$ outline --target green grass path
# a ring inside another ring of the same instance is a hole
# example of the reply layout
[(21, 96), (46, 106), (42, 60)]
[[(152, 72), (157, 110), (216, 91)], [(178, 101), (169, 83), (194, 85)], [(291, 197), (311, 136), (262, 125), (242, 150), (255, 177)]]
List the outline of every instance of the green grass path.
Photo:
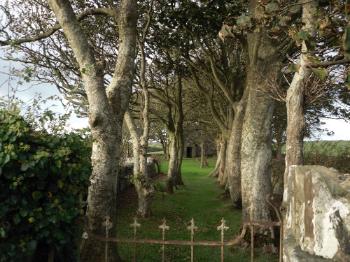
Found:
[[(214, 163), (210, 161), (210, 167), (201, 169), (198, 161), (190, 159), (185, 159), (182, 168), (184, 182), (186, 186), (178, 190), (172, 195), (165, 195), (164, 200), (160, 192), (156, 194), (152, 207), (153, 216), (146, 219), (138, 219), (141, 226), (138, 234), (138, 238), (161, 239), (161, 232), (158, 227), (161, 223), (164, 217), (171, 229), (167, 232), (166, 239), (190, 240), (190, 236), (189, 232), (186, 228), (193, 217), (198, 228), (195, 237), (198, 240), (220, 240), (220, 232), (216, 229), (223, 217), (230, 228), (225, 234), (225, 240), (231, 239), (239, 233), (241, 218), (241, 212), (231, 209), (228, 200), (222, 200), (222, 190), (218, 187), (213, 178), (207, 177), (213, 167)], [(119, 237), (128, 238), (132, 238), (132, 231), (129, 225), (132, 221), (136, 208), (136, 201), (134, 200), (126, 201), (119, 210), (118, 232)], [(142, 245), (137, 247), (137, 253), (138, 261), (147, 262), (152, 262), (161, 261), (161, 251), (160, 246)], [(195, 261), (211, 262), (220, 261), (220, 248), (204, 247), (195, 247)], [(166, 255), (167, 261), (189, 261), (190, 257), (190, 248), (186, 247), (166, 246)], [(244, 250), (239, 248), (231, 249), (227, 248), (225, 251), (225, 261), (250, 261), (249, 250)], [(132, 261), (132, 247), (122, 243), (119, 248), (122, 257), (127, 261)], [(257, 254), (256, 261), (274, 261), (274, 258)], [(161, 167), (162, 172), (167, 169), (166, 162)]]

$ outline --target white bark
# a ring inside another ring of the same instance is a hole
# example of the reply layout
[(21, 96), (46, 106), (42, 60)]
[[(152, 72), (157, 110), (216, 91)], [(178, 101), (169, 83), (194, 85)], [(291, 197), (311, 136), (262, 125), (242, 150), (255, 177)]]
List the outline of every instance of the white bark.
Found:
[(183, 121), (184, 119), (182, 103), (182, 88), (183, 90), (182, 82), (182, 78), (179, 74), (177, 77), (178, 78), (177, 85), (175, 101), (176, 101), (176, 106), (173, 112), (169, 107), (168, 117), (168, 121), (167, 125), (169, 142), (169, 164), (168, 168), (167, 189), (167, 193), (173, 193), (176, 186), (184, 184), (182, 179), (181, 168), (183, 156), (184, 147), (183, 130)]
[(202, 141), (200, 145), (201, 150), (201, 154), (200, 167), (201, 168), (207, 167), (208, 165), (206, 153), (205, 142)]
[(149, 216), (151, 212), (150, 208), (151, 202), (152, 197), (154, 192), (154, 189), (147, 172), (147, 152), (141, 149), (142, 138), (138, 134), (136, 125), (128, 109), (125, 114), (125, 121), (132, 139), (133, 149), (133, 181), (138, 197), (138, 205), (137, 212), (140, 216), (145, 217)]
[(169, 135), (169, 159), (168, 172), (167, 177), (168, 175), (167, 182), (167, 192), (172, 194), (174, 189), (173, 189), (176, 184), (175, 179), (176, 181), (176, 176), (179, 170), (178, 169), (178, 144), (175, 136), (176, 136), (174, 132), (169, 132), (168, 137)]
[[(300, 63), (300, 67), (294, 76), (291, 84), (287, 92), (286, 104), (287, 110), (287, 127), (285, 167), (284, 180), (284, 193), (283, 197), (284, 205), (288, 202), (290, 198), (287, 194), (288, 185), (287, 181), (291, 165), (303, 165), (303, 149), (304, 127), (305, 123), (304, 114), (304, 93), (305, 83), (311, 74), (311, 70), (308, 66), (308, 49), (304, 40), (301, 48)], [(311, 37), (315, 36), (317, 16), (317, 1), (309, 1), (303, 5), (302, 13), (303, 29), (310, 34)], [(288, 231), (285, 227), (283, 234), (283, 239), (285, 242), (288, 238)], [(284, 244), (283, 253), (288, 254), (288, 245)]]
[(226, 185), (227, 177), (225, 177), (226, 157), (227, 149), (227, 142), (225, 138), (223, 138), (220, 142), (220, 164), (218, 174), (218, 181), (221, 186), (225, 186)]
[(221, 139), (218, 139), (216, 143), (217, 143), (216, 150), (217, 157), (215, 167), (213, 171), (208, 175), (212, 177), (217, 177), (219, 173), (219, 169), (221, 160)]
[(246, 91), (240, 101), (235, 108), (235, 114), (233, 122), (230, 136), (228, 144), (227, 157), (225, 173), (227, 173), (228, 183), (228, 187), (232, 204), (236, 207), (241, 206), (241, 152), (242, 130), (244, 118), (248, 92)]
[(140, 146), (139, 135), (137, 131), (136, 125), (133, 118), (132, 117), (129, 110), (128, 109), (125, 113), (124, 119), (128, 129), (132, 141), (133, 157), (133, 172), (134, 176), (137, 176), (140, 172), (140, 165), (141, 167), (140, 160)]
[(146, 63), (145, 50), (144, 48), (146, 36), (149, 28), (151, 18), (150, 13), (152, 12), (153, 4), (152, 2), (148, 15), (148, 18), (145, 26), (143, 29), (142, 34), (139, 40), (140, 54), (140, 83), (142, 90), (141, 112), (142, 134), (138, 134), (136, 124), (129, 111), (126, 112), (125, 116), (125, 120), (133, 142), (133, 149), (134, 169), (133, 167), (134, 184), (138, 197), (138, 206), (137, 213), (143, 217), (149, 216), (151, 212), (150, 207), (151, 201), (154, 191), (154, 189), (148, 174), (147, 167), (147, 156), (149, 133), (149, 102), (150, 96), (146, 81)]
[[(106, 233), (106, 220), (110, 221), (108, 233), (113, 236), (116, 232), (116, 202), (118, 166), (120, 155), (121, 134), (123, 117), (128, 104), (134, 72), (134, 64), (136, 40), (136, 23), (137, 17), (135, 0), (125, 0), (121, 2), (118, 18), (119, 38), (119, 53), (112, 81), (106, 93), (103, 80), (103, 69), (96, 63), (93, 52), (88, 40), (80, 26), (69, 1), (65, 0), (48, 0), (49, 4), (57, 19), (72, 49), (79, 66), (89, 105), (89, 123), (91, 128), (93, 140), (92, 153), (92, 174), (90, 178), (91, 183), (88, 192), (87, 224), (85, 230), (89, 238), (82, 240), (81, 261), (120, 261), (116, 245), (109, 245), (105, 242), (99, 241), (94, 236), (104, 237)], [(113, 8), (114, 17), (117, 18), (116, 12)]]
[[(308, 66), (309, 63), (308, 58), (308, 49), (304, 40), (302, 43), (299, 67), (293, 78), (292, 82), (287, 92), (286, 102), (287, 112), (287, 121), (286, 156), (285, 160), (286, 166), (284, 178), (284, 182), (286, 180), (286, 176), (290, 165), (303, 165), (303, 144), (305, 120), (304, 117), (304, 93), (305, 83), (310, 76), (311, 70)], [(304, 24), (303, 30), (309, 33), (311, 37), (315, 35), (317, 16), (317, 1), (310, 1), (302, 5), (303, 9), (302, 20)]]

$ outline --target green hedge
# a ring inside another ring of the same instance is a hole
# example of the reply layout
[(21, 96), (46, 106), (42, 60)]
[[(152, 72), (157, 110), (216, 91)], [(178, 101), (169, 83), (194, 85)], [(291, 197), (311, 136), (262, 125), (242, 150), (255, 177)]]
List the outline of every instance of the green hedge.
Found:
[[(90, 161), (90, 144), (77, 134), (73, 133), (62, 135), (53, 135), (43, 131), (37, 131), (27, 123), (16, 112), (0, 111), (0, 255), (0, 261), (26, 261), (34, 257), (35, 261), (41, 260), (40, 256), (46, 256), (48, 250), (54, 250), (58, 260), (71, 261), (75, 259), (74, 251), (83, 209), (82, 200), (85, 196), (88, 185), (88, 178), (91, 172)], [(59, 259), (59, 254), (66, 254), (72, 256)]]

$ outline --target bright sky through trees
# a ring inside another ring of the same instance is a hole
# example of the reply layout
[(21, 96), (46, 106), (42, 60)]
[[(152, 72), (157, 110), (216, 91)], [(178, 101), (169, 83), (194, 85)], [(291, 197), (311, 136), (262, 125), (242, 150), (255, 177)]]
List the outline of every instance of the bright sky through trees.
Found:
[[(35, 82), (26, 82), (22, 79), (18, 77), (11, 74), (11, 68), (18, 67), (20, 66), (14, 62), (10, 62), (0, 59), (0, 97), (7, 99), (15, 94), (17, 98), (26, 103), (26, 105), (30, 105), (34, 98), (38, 97), (39, 95), (44, 99), (48, 97), (56, 95), (61, 98), (63, 98), (62, 94), (59, 93), (55, 86), (48, 85)], [(73, 113), (68, 123), (68, 127), (73, 128), (83, 128), (88, 127), (88, 122), (87, 118), (79, 118)], [(46, 103), (45, 107), (50, 107), (53, 111), (62, 113), (66, 112), (72, 108), (66, 107), (58, 101), (53, 101)], [(2, 53), (0, 49), (0, 58)], [(19, 84), (20, 81), (23, 84)]]
[[(11, 68), (20, 66), (14, 62), (9, 62), (4, 60), (0, 60), (0, 96), (5, 97), (13, 95), (13, 89), (16, 90), (16, 97), (29, 104), (34, 98), (40, 94), (44, 98), (55, 95), (63, 97), (54, 86), (51, 86), (47, 84), (39, 84), (35, 82), (31, 82), (27, 83), (19, 78), (15, 76), (10, 75)], [(325, 123), (324, 127), (335, 133), (331, 136), (329, 136), (325, 133), (319, 134), (315, 134), (315, 138), (311, 139), (332, 140), (350, 140), (350, 124), (343, 120), (337, 119), (322, 119)], [(88, 123), (87, 118), (79, 118), (73, 113), (69, 123), (69, 127), (74, 128), (83, 128), (88, 127)], [(54, 111), (63, 113), (67, 109), (60, 102), (53, 102), (48, 104)], [(22, 81), (23, 85), (18, 85), (18, 81)], [(2, 53), (0, 49), (0, 59)]]

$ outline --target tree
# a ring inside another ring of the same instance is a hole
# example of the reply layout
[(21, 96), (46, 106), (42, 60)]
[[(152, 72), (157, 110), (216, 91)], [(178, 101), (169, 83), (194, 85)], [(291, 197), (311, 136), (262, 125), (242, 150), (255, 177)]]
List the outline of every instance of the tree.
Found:
[(166, 160), (167, 158), (168, 160), (168, 144), (167, 133), (163, 124), (157, 117), (152, 118), (150, 129), (151, 127), (150, 134), (150, 139), (151, 139), (160, 143), (162, 147), (163, 154)]
[[(195, 85), (191, 78), (186, 78), (184, 86), (184, 114), (185, 118), (184, 123), (184, 129), (185, 145), (191, 146), (195, 145), (195, 149), (200, 148), (200, 167), (203, 168), (208, 166), (207, 155), (208, 152), (213, 153), (210, 149), (215, 142), (215, 140), (220, 133), (217, 126), (214, 121), (212, 121), (213, 118), (205, 96), (194, 87)], [(186, 147), (185, 150), (186, 154), (191, 152), (186, 151), (187, 149)], [(197, 153), (196, 149), (194, 153)], [(193, 157), (193, 151), (192, 154)]]
[(178, 34), (178, 22), (173, 15), (178, 12), (178, 1), (157, 1), (155, 4), (154, 23), (151, 23), (149, 47), (152, 51), (153, 66), (150, 71), (150, 89), (151, 98), (154, 102), (151, 111), (152, 115), (157, 118), (163, 123), (167, 131), (169, 163), (167, 185), (168, 192), (173, 192), (173, 188), (178, 185), (182, 185), (181, 168), (182, 163), (184, 142), (183, 135), (183, 126), (184, 114), (182, 106), (183, 102), (183, 80), (186, 76), (187, 72), (181, 57), (181, 50), (188, 48), (185, 34)]
[[(270, 171), (271, 157), (271, 124), (274, 106), (274, 102), (270, 96), (261, 90), (268, 90), (268, 83), (267, 78), (278, 79), (279, 72), (285, 55), (290, 51), (290, 39), (283, 28), (288, 28), (290, 22), (297, 11), (290, 9), (295, 5), (287, 5), (285, 9), (281, 8), (282, 3), (272, 2), (270, 3), (254, 1), (249, 1), (245, 11), (234, 19), (230, 19), (225, 23), (220, 31), (220, 36), (225, 40), (227, 35), (241, 40), (243, 45), (247, 51), (246, 83), (243, 97), (247, 96), (247, 103), (242, 130), (241, 153), (241, 179), (243, 214), (243, 220), (270, 220), (270, 214), (267, 202), (265, 200), (266, 196), (271, 193), (271, 175)], [(279, 39), (278, 43), (275, 39)]]
[[(156, 116), (165, 126), (167, 130), (168, 140), (169, 165), (168, 167), (167, 190), (169, 193), (173, 193), (174, 189), (177, 185), (183, 185), (181, 174), (181, 167), (184, 147), (183, 130), (184, 113), (183, 110), (183, 79), (179, 72), (175, 71), (174, 75), (168, 72), (169, 75), (162, 75), (168, 73), (162, 70), (161, 69), (161, 74), (156, 81), (153, 77), (153, 84), (151, 92), (151, 96), (157, 101), (158, 105), (152, 109), (152, 114)], [(164, 108), (166, 108), (166, 112), (164, 112)]]
[[(209, 107), (211, 116), (216, 124), (220, 132), (219, 131), (217, 142), (217, 159), (215, 167), (210, 176), (218, 177), (218, 181), (221, 186), (226, 186), (227, 180), (225, 174), (226, 158), (227, 144), (227, 140), (229, 136), (229, 123), (230, 121), (228, 111), (227, 101), (221, 92), (217, 90), (215, 85), (212, 79), (205, 79), (200, 80), (196, 71), (192, 71), (192, 74), (191, 74), (194, 84), (193, 84), (202, 96), (204, 96), (206, 105)], [(209, 76), (211, 75), (209, 71)]]
[[(220, 80), (216, 66), (211, 59), (211, 68), (208, 74), (212, 83), (212, 88), (217, 88), (218, 91), (222, 93), (223, 98), (227, 101), (227, 106), (225, 112), (222, 108), (223, 105), (222, 100), (217, 101), (219, 110), (216, 110), (215, 101), (206, 88), (200, 82), (195, 72), (192, 73), (192, 77), (194, 77), (197, 88), (202, 92), (211, 108), (212, 115), (221, 129), (222, 135), (220, 143), (220, 148), (218, 152), (218, 160), (217, 164), (218, 168), (218, 179), (220, 184), (228, 188), (233, 206), (239, 206), (241, 198), (240, 182), (241, 178), (240, 161), (241, 163), (240, 152), (242, 126), (247, 98), (246, 94), (242, 96), (243, 90), (244, 77), (241, 70), (236, 70), (235, 73), (231, 73), (238, 67), (244, 68), (240, 59), (236, 59), (234, 65), (230, 65), (226, 70), (221, 69), (220, 72), (224, 72), (223, 75), (224, 80)], [(234, 81), (227, 81), (227, 79), (231, 79)], [(230, 86), (223, 83), (230, 83)]]
[[(286, 182), (286, 178), (290, 165), (303, 165), (303, 150), (304, 128), (305, 124), (304, 115), (304, 89), (306, 84), (312, 73), (312, 69), (308, 67), (309, 60), (308, 55), (310, 51), (305, 40), (302, 43), (300, 58), (300, 65), (295, 74), (289, 88), (288, 89), (286, 98), (287, 116), (286, 145), (286, 154), (285, 163), (286, 161), (285, 169), (284, 182)], [(315, 37), (317, 14), (317, 1), (312, 1), (303, 4), (302, 9), (303, 32), (309, 35), (310, 38)]]
[[(134, 63), (136, 43), (136, 31), (137, 11), (136, 0), (125, 0), (120, 3), (119, 13), (113, 4), (107, 8), (93, 8), (83, 14), (77, 15), (68, 0), (50, 0), (48, 3), (58, 22), (53, 25), (46, 31), (40, 28), (39, 32), (33, 37), (25, 37), (18, 39), (6, 39), (1, 41), (1, 45), (11, 45), (15, 46), (29, 42), (37, 41), (49, 37), (56, 32), (62, 29), (79, 69), (79, 77), (83, 85), (89, 107), (89, 121), (93, 141), (92, 152), (92, 171), (88, 193), (87, 223), (82, 244), (81, 261), (119, 261), (116, 245), (110, 245), (106, 242), (100, 241), (96, 237), (105, 236), (107, 227), (111, 235), (116, 233), (116, 203), (118, 168), (123, 118), (128, 105), (132, 82), (134, 75)], [(105, 85), (104, 72), (104, 58), (98, 61), (93, 47), (90, 43), (86, 32), (79, 22), (82, 18), (94, 13), (102, 13), (108, 16), (118, 24), (119, 38), (118, 59), (116, 63), (108, 86)], [(55, 70), (49, 66), (49, 70)]]
[[(94, 235), (104, 235), (108, 226), (111, 232), (116, 232), (116, 194), (118, 162), (120, 154), (119, 146), (121, 142), (122, 125), (133, 78), (136, 37), (136, 1), (122, 1), (118, 16), (119, 35), (120, 39), (119, 54), (115, 69), (115, 73), (109, 86), (104, 91), (103, 75), (84, 34), (80, 27), (73, 10), (68, 1), (60, 0), (51, 0), (49, 3), (68, 40), (78, 62), (89, 103), (89, 122), (93, 137), (92, 162), (93, 167), (88, 194), (87, 227), (89, 237), (83, 241), (81, 255), (82, 261), (100, 261), (104, 259), (110, 261), (117, 261), (118, 257), (116, 248), (94, 239)], [(107, 258), (105, 251), (107, 245)], [(111, 225), (106, 225), (109, 220)], [(118, 17), (115, 13), (114, 18)]]
[[(137, 126), (130, 111), (127, 109), (125, 116), (125, 121), (132, 139), (133, 147), (133, 157), (134, 161), (133, 172), (133, 183), (137, 192), (138, 198), (138, 207), (137, 212), (140, 216), (145, 217), (149, 216), (151, 211), (150, 208), (151, 201), (154, 191), (153, 186), (149, 178), (147, 170), (147, 154), (150, 126), (149, 116), (150, 98), (146, 76), (147, 67), (145, 46), (146, 44), (146, 39), (151, 22), (151, 18), (153, 11), (153, 1), (151, 1), (147, 11), (145, 14), (144, 25), (138, 38), (138, 42), (140, 53), (139, 84), (141, 88), (140, 111), (141, 109), (140, 115), (142, 134), (139, 134)], [(136, 91), (139, 88), (135, 87)]]
[[(243, 96), (246, 70), (245, 69), (247, 59), (245, 50), (239, 41), (231, 41), (227, 39), (223, 42), (219, 41), (217, 34), (212, 34), (219, 30), (218, 24), (222, 23), (225, 15), (231, 11), (231, 14), (239, 13), (242, 9), (242, 3), (238, 2), (234, 3), (220, 3), (216, 1), (204, 5), (188, 4), (193, 12), (193, 20), (196, 22), (189, 25), (182, 25), (183, 29), (190, 34), (190, 40), (194, 46), (184, 56), (191, 70), (191, 76), (198, 90), (206, 99), (214, 119), (221, 131), (221, 136), (219, 144), (218, 156), (215, 170), (212, 174), (217, 174), (220, 185), (224, 186), (229, 190), (233, 206), (239, 206), (241, 197), (240, 188), (240, 147), (241, 133), (246, 101), (246, 96)], [(197, 13), (205, 14), (206, 19), (201, 20)], [(220, 97), (215, 100), (215, 96)]]

